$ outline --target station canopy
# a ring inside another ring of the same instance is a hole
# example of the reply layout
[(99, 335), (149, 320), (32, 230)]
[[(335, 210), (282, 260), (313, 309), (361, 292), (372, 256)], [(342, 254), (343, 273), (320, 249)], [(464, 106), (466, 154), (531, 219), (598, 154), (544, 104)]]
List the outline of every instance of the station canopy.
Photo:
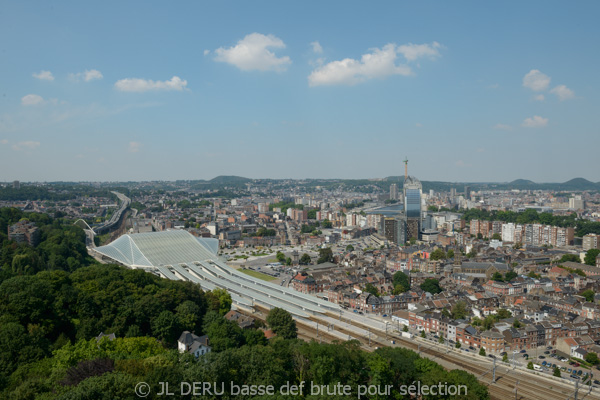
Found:
[(218, 240), (211, 238), (198, 238), (183, 230), (171, 230), (167, 231), (130, 234), (124, 235), (107, 245), (95, 248), (97, 252), (122, 264), (131, 267), (153, 267), (186, 263), (197, 261), (213, 260), (218, 258)]

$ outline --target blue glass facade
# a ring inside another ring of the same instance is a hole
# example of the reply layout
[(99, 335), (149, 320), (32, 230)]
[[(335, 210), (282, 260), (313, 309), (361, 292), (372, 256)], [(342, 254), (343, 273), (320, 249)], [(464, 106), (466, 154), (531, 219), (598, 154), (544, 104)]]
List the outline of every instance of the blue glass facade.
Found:
[(406, 189), (405, 193), (405, 214), (407, 218), (421, 218), (421, 191), (418, 189)]

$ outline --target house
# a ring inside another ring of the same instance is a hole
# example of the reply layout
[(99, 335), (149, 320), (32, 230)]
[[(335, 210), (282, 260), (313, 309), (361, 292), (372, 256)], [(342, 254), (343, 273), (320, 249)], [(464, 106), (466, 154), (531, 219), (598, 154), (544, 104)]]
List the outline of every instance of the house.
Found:
[(109, 341), (111, 341), (115, 339), (116, 337), (114, 333), (108, 334), (104, 334), (102, 331), (96, 338), (96, 342), (98, 343), (104, 338), (108, 338)]
[(197, 358), (202, 355), (209, 353), (211, 351), (211, 347), (209, 345), (209, 340), (208, 335), (198, 336), (188, 331), (184, 331), (178, 340), (178, 349), (180, 353), (187, 352), (193, 355)]
[(243, 329), (254, 328), (255, 320), (254, 318), (242, 314), (234, 310), (232, 310), (225, 314), (224, 318), (230, 321), (237, 323), (239, 327)]

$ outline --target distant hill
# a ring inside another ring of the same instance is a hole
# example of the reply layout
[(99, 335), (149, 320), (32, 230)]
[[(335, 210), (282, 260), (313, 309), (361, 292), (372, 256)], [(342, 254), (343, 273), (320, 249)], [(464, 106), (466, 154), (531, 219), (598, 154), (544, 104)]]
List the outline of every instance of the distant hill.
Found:
[(217, 184), (240, 184), (240, 183), (244, 184), (252, 181), (252, 179), (236, 176), (218, 176), (208, 181), (208, 183)]

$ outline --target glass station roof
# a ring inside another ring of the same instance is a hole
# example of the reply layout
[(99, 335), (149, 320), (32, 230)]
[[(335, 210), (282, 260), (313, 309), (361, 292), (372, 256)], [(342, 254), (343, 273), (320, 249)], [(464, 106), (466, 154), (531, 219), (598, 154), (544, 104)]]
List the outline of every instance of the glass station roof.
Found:
[(199, 261), (209, 260), (217, 258), (218, 246), (218, 240), (210, 238), (197, 238), (186, 231), (175, 230), (171, 231), (153, 232), (123, 235), (108, 245), (95, 248), (97, 252), (128, 266), (154, 266), (169, 265)]

